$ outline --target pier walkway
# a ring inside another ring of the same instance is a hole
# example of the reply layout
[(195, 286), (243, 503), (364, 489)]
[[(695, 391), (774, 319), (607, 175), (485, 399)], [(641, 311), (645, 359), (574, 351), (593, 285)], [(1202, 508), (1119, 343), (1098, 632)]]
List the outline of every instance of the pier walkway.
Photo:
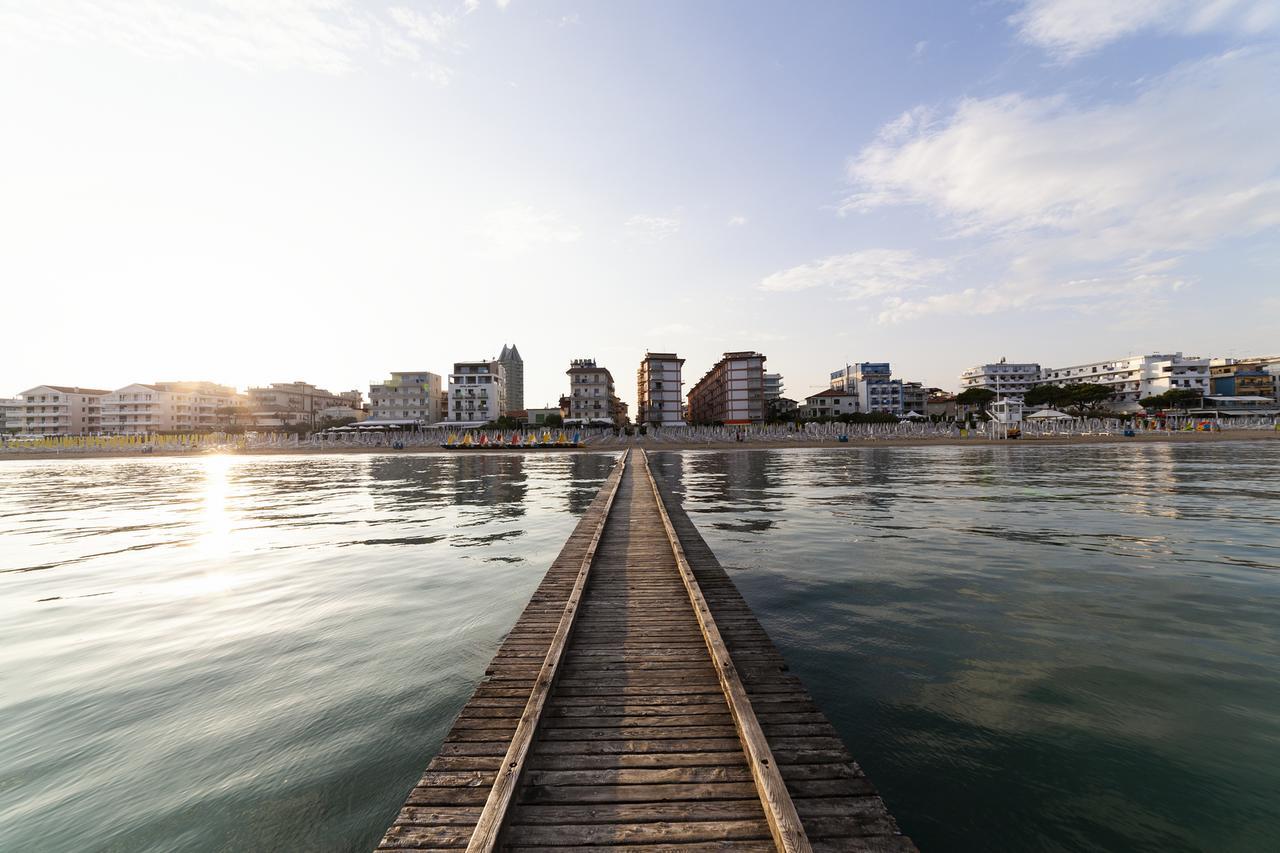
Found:
[(690, 851), (843, 850), (914, 851), (839, 737), (786, 664), (683, 510), (652, 476), (643, 451), (626, 451), (564, 547), (378, 847), (382, 850), (575, 850)]

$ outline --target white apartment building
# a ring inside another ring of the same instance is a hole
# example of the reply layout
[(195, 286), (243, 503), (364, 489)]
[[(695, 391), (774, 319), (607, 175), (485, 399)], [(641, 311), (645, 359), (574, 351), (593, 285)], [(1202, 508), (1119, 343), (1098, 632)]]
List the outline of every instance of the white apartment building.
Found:
[(23, 417), (26, 402), (21, 398), (0, 398), (0, 432), (16, 432), (21, 431), (24, 422)]
[(1180, 351), (1172, 354), (1155, 354), (1143, 356), (1133, 356), (1068, 367), (1041, 369), (1041, 382), (1061, 385), (1085, 383), (1107, 385), (1113, 389), (1112, 399), (1113, 409), (1122, 412), (1134, 412), (1141, 409), (1140, 400), (1175, 388), (1197, 390), (1204, 394), (1211, 393), (1210, 358), (1184, 357)]
[(784, 392), (783, 377), (781, 373), (766, 373), (763, 377), (763, 393), (766, 401), (775, 400), (781, 398)]
[(659, 426), (685, 426), (682, 416), (682, 366), (686, 360), (673, 353), (657, 353), (647, 352), (637, 372), (637, 424)]
[(102, 430), (102, 399), (108, 394), (109, 390), (62, 386), (41, 385), (24, 391), (20, 396), (23, 406), (16, 425), (20, 433), (46, 436), (99, 434)]
[(808, 418), (831, 417), (856, 413), (858, 409), (858, 402), (856, 396), (845, 391), (830, 388), (814, 394), (807, 396), (802, 411), (802, 416)]
[(855, 396), (857, 403), (857, 411), (865, 413), (888, 413), (898, 415), (904, 414), (902, 403), (903, 394), (902, 381), (893, 379), (890, 363), (863, 362), (846, 366), (830, 374), (830, 388)]
[(615, 425), (620, 424), (618, 400), (612, 375), (608, 369), (597, 365), (594, 359), (583, 359), (572, 360), (570, 367), (566, 372), (570, 379), (570, 391), (568, 395), (568, 421)]
[(404, 371), (392, 373), (389, 379), (370, 384), (370, 397), (371, 415), (368, 422), (406, 427), (423, 426), (443, 420), (443, 380), (439, 375), (426, 371)]
[(448, 409), (445, 419), (451, 424), (461, 426), (477, 426), (496, 419), (506, 411), (505, 381), (505, 370), (502, 364), (496, 361), (455, 362), (448, 384)]
[(228, 409), (242, 406), (247, 401), (232, 388), (208, 382), (161, 382), (151, 384), (135, 383), (108, 393), (101, 400), (101, 428), (104, 433), (116, 435), (144, 435), (153, 433), (217, 431), (229, 423)]
[(1003, 357), (999, 362), (972, 367), (961, 373), (960, 380), (961, 391), (973, 388), (980, 388), (992, 391), (996, 394), (996, 401), (1012, 400), (1022, 402), (1026, 392), (1040, 382), (1042, 369), (1038, 363), (1009, 363)]

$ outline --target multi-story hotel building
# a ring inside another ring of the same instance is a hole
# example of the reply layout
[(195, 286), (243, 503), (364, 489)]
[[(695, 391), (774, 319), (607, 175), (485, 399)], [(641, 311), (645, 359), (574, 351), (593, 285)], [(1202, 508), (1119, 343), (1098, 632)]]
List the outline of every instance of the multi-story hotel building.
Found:
[(782, 397), (784, 392), (783, 376), (779, 373), (766, 373), (763, 377), (763, 392), (766, 402), (777, 399)]
[(0, 398), (0, 432), (21, 432), (25, 422), (24, 417), (25, 401), (21, 398)]
[(594, 359), (583, 359), (572, 360), (569, 368), (566, 372), (569, 377), (570, 391), (567, 396), (568, 412), (566, 420), (586, 424), (604, 424), (621, 425), (621, 419), (613, 377), (608, 369), (597, 365)]
[(509, 347), (504, 344), (497, 361), (503, 368), (505, 395), (505, 404), (504, 413), (517, 411), (525, 409), (524, 394), (524, 369), (523, 360), (514, 344)]
[(391, 426), (408, 427), (423, 426), (438, 422), (443, 419), (442, 411), (443, 381), (439, 375), (426, 371), (399, 371), (391, 373), (390, 378), (370, 385), (370, 401), (371, 413), (368, 422), (375, 422)]
[(682, 366), (686, 360), (673, 353), (657, 353), (647, 352), (637, 372), (637, 424), (659, 426), (685, 426), (682, 416)]
[(927, 414), (926, 410), (929, 396), (928, 391), (921, 382), (912, 382), (904, 381), (901, 386), (902, 392), (902, 414), (914, 413), (923, 416)]
[(997, 401), (1010, 400), (1022, 402), (1026, 392), (1039, 383), (1041, 376), (1041, 365), (1034, 363), (1009, 363), (1003, 357), (1000, 362), (975, 366), (964, 371), (960, 377), (960, 386), (962, 391), (972, 388), (980, 388), (995, 392)]
[(215, 431), (229, 424), (228, 411), (243, 405), (247, 401), (232, 388), (208, 382), (159, 382), (150, 384), (135, 383), (111, 392), (102, 398), (101, 411), (102, 432), (116, 435), (140, 435), (169, 432), (200, 432)]
[(24, 404), (18, 428), (21, 433), (46, 436), (98, 434), (102, 431), (102, 400), (110, 391), (103, 389), (42, 385), (27, 390), (20, 395)]
[(303, 420), (314, 421), (319, 419), (321, 410), (336, 408), (359, 411), (363, 404), (361, 392), (356, 390), (333, 393), (302, 381), (285, 383), (272, 383), (267, 387), (248, 388), (249, 406), (255, 414), (272, 415), (286, 413), (291, 414), (300, 413), (305, 416)]
[(1199, 391), (1203, 394), (1210, 394), (1210, 359), (1183, 356), (1182, 352), (1134, 356), (1061, 368), (1044, 368), (1041, 372), (1041, 382), (1062, 385), (1085, 383), (1105, 385), (1112, 389), (1111, 408), (1121, 412), (1135, 412), (1141, 409), (1140, 399), (1164, 393), (1174, 388)]
[(764, 392), (764, 372), (765, 356), (755, 351), (728, 352), (688, 392), (688, 409), (690, 422), (697, 423), (749, 424), (763, 422), (766, 416)]
[(508, 410), (505, 393), (505, 370), (499, 361), (470, 361), (454, 363), (448, 384), (448, 409), (446, 420), (453, 424), (463, 426), (477, 426), (495, 420)]
[(1210, 364), (1211, 393), (1215, 395), (1236, 396), (1257, 396), (1278, 399), (1277, 391), (1280, 386), (1280, 356), (1241, 359), (1214, 358)]
[(890, 363), (863, 362), (846, 366), (830, 374), (830, 388), (855, 396), (857, 403), (857, 411), (865, 413), (888, 413), (898, 415), (905, 413), (902, 406), (902, 380), (893, 380)]

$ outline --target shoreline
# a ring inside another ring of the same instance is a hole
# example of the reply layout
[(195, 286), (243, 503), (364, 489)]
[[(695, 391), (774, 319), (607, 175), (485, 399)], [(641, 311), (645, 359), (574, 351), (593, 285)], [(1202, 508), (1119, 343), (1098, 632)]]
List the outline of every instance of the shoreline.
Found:
[(802, 449), (914, 448), (940, 446), (987, 446), (1022, 447), (1122, 443), (1159, 443), (1178, 444), (1216, 442), (1280, 440), (1280, 430), (1243, 430), (1220, 432), (1150, 432), (1131, 437), (1119, 435), (1090, 435), (1026, 437), (1014, 440), (979, 438), (851, 438), (849, 442), (800, 438), (794, 440), (697, 442), (693, 441), (662, 442), (637, 438), (630, 441), (573, 448), (475, 448), (463, 450), (434, 446), (397, 449), (387, 447), (351, 445), (328, 446), (268, 447), (246, 449), (142, 452), (66, 451), (0, 452), (0, 463), (9, 461), (64, 459), (69, 460), (109, 459), (196, 458), (213, 455), (253, 456), (353, 454), (410, 455), (445, 454), (454, 455), (608, 453), (634, 448), (658, 452)]

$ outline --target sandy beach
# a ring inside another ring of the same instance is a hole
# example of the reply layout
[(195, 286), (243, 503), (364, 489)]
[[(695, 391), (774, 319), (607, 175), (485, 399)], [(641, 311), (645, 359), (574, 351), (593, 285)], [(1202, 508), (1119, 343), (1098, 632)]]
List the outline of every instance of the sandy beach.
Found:
[(218, 453), (242, 455), (355, 454), (433, 454), (574, 453), (615, 452), (631, 447), (655, 451), (747, 451), (795, 448), (816, 448), (840, 450), (855, 450), (869, 448), (906, 448), (940, 446), (998, 446), (1015, 447), (1124, 443), (1189, 443), (1280, 440), (1280, 431), (1241, 430), (1220, 432), (1149, 432), (1130, 437), (1118, 435), (1046, 436), (1005, 440), (981, 438), (885, 438), (865, 439), (853, 437), (846, 444), (830, 438), (822, 440), (805, 437), (788, 440), (735, 442), (659, 441), (636, 436), (627, 441), (589, 444), (578, 448), (475, 448), (463, 450), (433, 446), (398, 449), (387, 447), (351, 445), (209, 449), (186, 451), (127, 452), (27, 451), (0, 451), (0, 462), (55, 459), (78, 460), (113, 458), (141, 459), (202, 456)]

